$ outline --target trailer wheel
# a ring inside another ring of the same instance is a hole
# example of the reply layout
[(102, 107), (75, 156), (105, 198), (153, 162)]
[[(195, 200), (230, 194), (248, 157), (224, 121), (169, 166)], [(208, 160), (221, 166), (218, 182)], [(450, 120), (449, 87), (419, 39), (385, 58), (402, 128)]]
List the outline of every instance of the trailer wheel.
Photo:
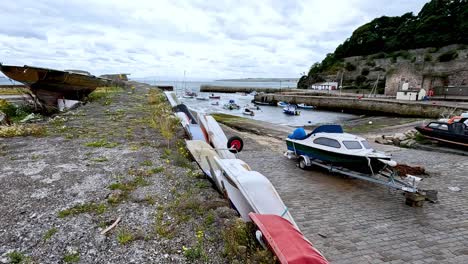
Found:
[(243, 148), (243, 141), (240, 137), (236, 136), (230, 137), (227, 143), (227, 147), (230, 148), (229, 152), (236, 153), (241, 152)]
[(298, 165), (300, 169), (305, 170), (307, 169), (307, 167), (305, 159), (302, 157), (301, 157), (299, 161), (299, 164)]

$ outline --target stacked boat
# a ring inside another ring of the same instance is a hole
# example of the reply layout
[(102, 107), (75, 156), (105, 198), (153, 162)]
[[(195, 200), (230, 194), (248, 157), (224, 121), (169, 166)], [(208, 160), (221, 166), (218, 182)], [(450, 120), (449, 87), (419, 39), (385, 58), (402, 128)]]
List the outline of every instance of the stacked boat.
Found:
[[(184, 105), (179, 103), (170, 92), (166, 92), (167, 97), (186, 132), (189, 138), (186, 142), (188, 149), (199, 166), (212, 182), (215, 188), (229, 199), (233, 207), (244, 221), (253, 221), (260, 231), (257, 237), (262, 243), (266, 243), (282, 263), (292, 263), (297, 260), (303, 260), (307, 259), (312, 261), (299, 263), (329, 263), (324, 258), (301, 233), (287, 207), (270, 181), (261, 173), (252, 170), (248, 164), (236, 157), (236, 153), (243, 150), (243, 142), (241, 138), (235, 136), (228, 139), (219, 125), (212, 116), (193, 112)], [(286, 237), (290, 242), (285, 242)]]

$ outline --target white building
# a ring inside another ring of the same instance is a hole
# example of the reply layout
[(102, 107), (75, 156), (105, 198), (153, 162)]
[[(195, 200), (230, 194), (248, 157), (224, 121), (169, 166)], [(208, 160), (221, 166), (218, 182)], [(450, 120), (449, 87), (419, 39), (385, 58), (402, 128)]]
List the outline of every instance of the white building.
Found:
[(338, 82), (325, 82), (321, 83), (316, 83), (310, 86), (310, 89), (319, 90), (337, 90), (338, 88)]
[(426, 93), (425, 89), (411, 88), (409, 88), (409, 83), (405, 81), (402, 86), (401, 90), (397, 91), (396, 98), (398, 100), (408, 100), (413, 101), (422, 100), (426, 97)]

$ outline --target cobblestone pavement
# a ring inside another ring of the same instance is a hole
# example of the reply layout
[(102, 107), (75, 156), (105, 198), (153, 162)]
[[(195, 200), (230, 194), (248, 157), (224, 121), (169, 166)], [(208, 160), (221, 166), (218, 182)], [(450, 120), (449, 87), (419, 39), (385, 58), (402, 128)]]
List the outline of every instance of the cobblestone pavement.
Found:
[[(404, 204), (404, 197), (401, 192), (393, 191), (376, 184), (329, 174), (317, 169), (304, 171), (296, 167), (296, 163), (284, 157), (281, 153), (286, 149), (283, 141), (245, 133), (241, 133), (245, 142), (244, 150), (239, 157), (247, 162), (255, 170), (260, 172), (270, 179), (288, 207), (303, 233), (333, 263), (468, 263), (468, 186), (466, 178), (468, 177), (468, 159), (464, 156), (399, 148), (379, 145), (374, 147), (391, 153), (396, 161), (412, 165), (423, 165), (430, 175), (424, 179), (421, 187), (428, 189), (438, 189), (440, 203), (427, 203), (421, 208), (413, 208)], [(461, 188), (460, 192), (449, 191), (448, 186), (457, 186)], [(234, 132), (227, 127), (228, 135)]]

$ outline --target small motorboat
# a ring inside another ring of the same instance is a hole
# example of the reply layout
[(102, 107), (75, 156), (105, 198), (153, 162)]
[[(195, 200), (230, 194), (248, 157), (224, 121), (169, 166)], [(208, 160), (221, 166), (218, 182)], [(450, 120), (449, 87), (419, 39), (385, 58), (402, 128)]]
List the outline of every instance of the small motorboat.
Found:
[(218, 106), (219, 105), (219, 101), (214, 101), (216, 102), (212, 102), (211, 105)]
[(299, 107), (297, 108), (308, 109), (314, 109), (315, 107), (313, 106), (302, 103), (297, 105)]
[(209, 99), (221, 99), (221, 96), (217, 95), (216, 95), (212, 93), (209, 97)]
[(248, 104), (244, 107), (250, 110), (260, 110), (262, 109), (258, 106), (256, 105), (252, 105)]
[(240, 109), (240, 106), (235, 103), (235, 101), (231, 99), (229, 102), (230, 103), (225, 104), (223, 107), (224, 109), (229, 110), (236, 110)]
[(449, 122), (438, 121), (434, 121), (424, 126), (415, 127), (416, 130), (421, 133), (424, 137), (438, 141), (444, 143), (465, 148), (468, 148), (468, 113), (460, 116), (461, 118), (455, 120), (459, 121), (449, 120)]
[(277, 106), (284, 107), (288, 106), (290, 104), (288, 103), (283, 101), (279, 101), (277, 104)]
[(290, 115), (300, 115), (300, 111), (298, 110), (297, 110), (296, 106), (292, 105), (289, 105), (283, 108), (283, 113)]
[(244, 108), (243, 113), (245, 115), (253, 116), (255, 115), (254, 111), (249, 109), (250, 108)]
[(255, 99), (254, 99), (250, 102), (256, 105), (263, 105), (276, 106), (277, 104), (273, 102), (267, 102), (259, 101), (255, 101)]
[(389, 155), (375, 150), (370, 146), (366, 139), (349, 133), (344, 133), (340, 125), (323, 125), (314, 129), (311, 133), (307, 134), (303, 128), (298, 128), (290, 135), (286, 138), (286, 142), (288, 150), (293, 151), (298, 155), (303, 155), (312, 160), (316, 159), (331, 165), (350, 169), (350, 170), (369, 174), (373, 174), (379, 172), (390, 163), (394, 163)]
[(197, 96), (196, 99), (199, 100), (207, 100), (210, 98), (203, 96), (199, 95), (201, 96)]
[(184, 95), (181, 97), (185, 98), (190, 99), (197, 97), (197, 93), (196, 93), (192, 91), (185, 91)]

